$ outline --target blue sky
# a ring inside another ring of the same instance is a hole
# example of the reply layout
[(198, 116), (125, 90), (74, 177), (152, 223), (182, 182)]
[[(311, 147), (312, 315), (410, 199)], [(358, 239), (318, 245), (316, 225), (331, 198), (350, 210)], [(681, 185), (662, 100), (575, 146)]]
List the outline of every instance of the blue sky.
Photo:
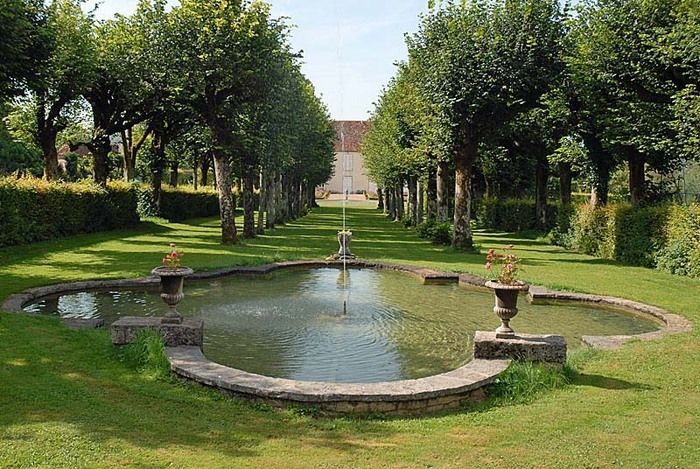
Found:
[[(366, 119), (381, 89), (394, 74), (394, 62), (406, 58), (404, 33), (416, 31), (419, 23), (418, 15), (427, 9), (427, 0), (271, 0), (274, 15), (290, 17), (288, 22), (296, 26), (293, 31), (292, 44), (295, 49), (304, 51), (304, 72), (311, 80), (327, 105), (334, 119), (353, 120)], [(138, 0), (103, 0), (97, 11), (97, 18), (109, 18), (116, 13), (129, 14), (135, 10)], [(91, 0), (85, 5), (89, 10), (96, 2)]]

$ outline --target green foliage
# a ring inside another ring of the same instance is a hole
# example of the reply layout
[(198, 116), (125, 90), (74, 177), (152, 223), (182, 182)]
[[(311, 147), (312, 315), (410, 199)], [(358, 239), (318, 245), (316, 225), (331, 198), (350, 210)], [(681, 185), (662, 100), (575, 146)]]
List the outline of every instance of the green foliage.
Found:
[[(571, 386), (546, 393), (529, 405), (450, 413), (435, 417), (385, 419), (379, 422), (340, 417), (318, 420), (278, 411), (269, 412), (196, 385), (176, 385), (138, 375), (117, 359), (107, 331), (70, 331), (53, 319), (0, 313), (0, 396), (2, 435), (0, 466), (26, 466), (67, 467), (86, 466), (120, 467), (124, 465), (198, 467), (205, 461), (212, 467), (249, 466), (271, 468), (309, 465), (309, 448), (317, 466), (391, 467), (396, 466), (453, 467), (466, 464), (535, 467), (546, 465), (569, 467), (630, 466), (635, 467), (695, 467), (700, 448), (689, 443), (696, 442), (700, 369), (697, 365), (698, 330), (660, 340), (629, 343), (615, 352), (602, 351), (586, 362)], [(0, 251), (0, 297), (52, 282), (145, 275), (174, 236), (187, 252), (188, 263), (202, 270), (235, 265), (270, 262), (273, 257), (285, 259), (321, 258), (332, 249), (342, 208), (335, 202), (321, 208), (299, 222), (277, 228), (263, 241), (232, 249), (217, 242), (218, 225), (214, 219), (178, 225), (155, 222), (127, 232), (97, 233)], [(696, 294), (700, 281), (645, 269), (603, 264), (586, 256), (516, 236), (507, 236), (528, 262), (527, 279), (538, 284), (603, 295), (621, 295), (680, 313), (697, 324), (700, 318)], [(361, 240), (363, 258), (483, 275), (483, 257), (429, 245), (387, 219), (372, 206), (355, 204), (347, 211), (354, 231)], [(476, 233), (475, 240), (485, 248), (504, 244), (503, 234)], [(659, 439), (679, 444), (659, 445)]]
[(4, 0), (0, 5), (0, 31), (2, 31), (2, 40), (0, 40), (0, 101), (12, 96), (21, 94), (24, 86), (33, 79), (37, 67), (45, 58), (45, 50), (48, 43), (47, 39), (42, 32), (42, 27), (46, 21), (46, 14), (44, 2), (40, 0)]
[(516, 361), (487, 388), (487, 394), (496, 404), (512, 404), (529, 403), (546, 391), (561, 388), (571, 383), (575, 375), (573, 367), (566, 365), (561, 369), (525, 361)]
[(666, 245), (657, 252), (656, 259), (657, 268), (670, 273), (695, 277), (700, 277), (700, 204), (694, 204), (687, 206), (672, 206), (668, 213), (668, 221), (665, 227)]
[(573, 218), (576, 213), (576, 207), (572, 205), (559, 205), (558, 204), (554, 221), (554, 225), (548, 235), (550, 242), (556, 245), (568, 248), (572, 248), (574, 242), (571, 235), (571, 223)]
[(156, 216), (173, 222), (177, 222), (189, 219), (214, 216), (219, 213), (219, 204), (217, 192), (207, 188), (196, 191), (189, 187), (162, 187), (161, 194), (160, 210), (158, 210), (151, 186), (142, 185), (137, 188), (138, 196), (138, 211), (141, 216)]
[(420, 238), (431, 240), (434, 244), (443, 245), (450, 245), (451, 243), (452, 229), (451, 224), (447, 222), (441, 223), (434, 220), (426, 221), (416, 226), (416, 232)]
[(133, 342), (123, 347), (119, 351), (119, 355), (122, 361), (128, 366), (153, 379), (166, 380), (171, 377), (169, 360), (166, 355), (164, 342), (161, 336), (157, 331), (147, 330), (141, 330), (137, 334)]
[[(488, 198), (484, 198), (478, 202), (476, 209), (476, 218), (477, 226), (487, 229), (515, 232), (534, 230), (540, 229), (537, 223), (536, 210), (536, 203), (534, 199), (508, 198), (509, 199)], [(556, 219), (559, 207), (559, 204), (548, 204), (547, 220), (548, 222), (547, 230), (551, 229)]]
[(592, 209), (588, 203), (561, 212), (549, 238), (556, 244), (602, 258), (620, 261), (627, 264), (658, 268), (675, 274), (695, 276), (700, 275), (700, 269), (695, 268), (700, 257), (700, 235), (697, 234), (700, 227), (700, 212), (696, 206), (658, 205), (635, 207), (625, 204), (611, 204), (602, 208)]
[(611, 205), (595, 209), (586, 204), (578, 207), (570, 222), (571, 242), (572, 246), (585, 253), (606, 259), (613, 259), (632, 265), (651, 267), (655, 266), (655, 252), (665, 244), (664, 227), (667, 217), (668, 207), (664, 206), (632, 207), (626, 204)]
[(655, 254), (665, 243), (664, 229), (667, 221), (668, 206), (652, 206), (635, 208), (627, 205), (619, 205), (614, 211), (615, 228), (614, 235), (615, 244), (613, 258), (627, 264), (638, 265), (646, 267), (655, 267)]
[(139, 222), (137, 211), (137, 199), (135, 189), (126, 183), (111, 183), (105, 190), (90, 183), (53, 183), (31, 178), (0, 178), (0, 247), (26, 243), (83, 233), (108, 230), (133, 226)]
[(42, 163), (41, 152), (32, 142), (28, 142), (16, 136), (8, 127), (8, 119), (6, 106), (0, 105), (0, 176), (18, 171), (23, 172), (27, 171), (29, 174), (39, 176), (42, 171)]

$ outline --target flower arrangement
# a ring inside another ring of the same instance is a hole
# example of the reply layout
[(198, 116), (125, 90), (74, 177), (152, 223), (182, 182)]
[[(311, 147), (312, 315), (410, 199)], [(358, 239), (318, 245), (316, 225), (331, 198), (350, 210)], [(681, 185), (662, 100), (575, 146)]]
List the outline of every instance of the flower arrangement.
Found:
[(163, 258), (162, 262), (164, 266), (173, 269), (179, 268), (181, 265), (181, 259), (183, 255), (182, 252), (178, 251), (177, 248), (176, 243), (170, 243), (170, 252)]
[(512, 251), (514, 247), (513, 244), (500, 249), (501, 253), (494, 249), (489, 249), (486, 258), (485, 270), (493, 271), (495, 266), (498, 270), (496, 277), (496, 281), (504, 285), (517, 285), (521, 283), (517, 278), (520, 270), (520, 265), (521, 259)]

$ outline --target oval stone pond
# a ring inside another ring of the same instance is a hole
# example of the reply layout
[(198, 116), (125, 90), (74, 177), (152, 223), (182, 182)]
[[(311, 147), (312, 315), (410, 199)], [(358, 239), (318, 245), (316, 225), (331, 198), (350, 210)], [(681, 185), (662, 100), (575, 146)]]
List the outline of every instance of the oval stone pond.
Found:
[[(228, 277), (211, 280), (186, 280), (186, 297), (177, 309), (183, 316), (204, 319), (204, 353), (212, 361), (253, 373), (297, 380), (348, 383), (369, 383), (426, 377), (458, 368), (471, 359), (473, 335), (476, 330), (494, 330), (500, 322), (493, 312), (493, 294), (486, 289), (466, 288), (455, 285), (424, 285), (403, 273), (385, 270), (349, 269), (346, 274), (336, 268), (279, 270), (266, 277)], [(522, 333), (565, 335), (570, 349), (581, 347), (581, 335), (631, 335), (658, 330), (658, 324), (651, 320), (616, 310), (580, 303), (545, 305), (528, 304), (523, 295), (518, 316), (511, 322), (515, 330)], [(161, 316), (167, 309), (155, 290), (120, 290), (116, 291), (72, 293), (45, 298), (24, 308), (27, 313), (60, 315), (65, 318), (102, 318), (109, 324), (123, 316)], [(343, 314), (344, 300), (348, 310)]]

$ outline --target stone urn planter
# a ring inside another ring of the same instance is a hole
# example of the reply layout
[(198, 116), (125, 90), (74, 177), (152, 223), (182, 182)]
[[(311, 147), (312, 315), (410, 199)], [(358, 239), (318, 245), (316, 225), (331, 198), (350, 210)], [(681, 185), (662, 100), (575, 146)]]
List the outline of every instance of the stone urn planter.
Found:
[(186, 267), (169, 267), (161, 266), (152, 270), (152, 274), (160, 278), (161, 290), (160, 298), (168, 305), (169, 309), (161, 320), (162, 324), (181, 324), (183, 319), (176, 309), (177, 304), (181, 302), (185, 295), (183, 291), (184, 278), (194, 273), (193, 269)]
[(501, 319), (501, 324), (496, 330), (496, 338), (515, 338), (515, 331), (510, 327), (510, 320), (517, 315), (518, 311), (517, 304), (518, 296), (521, 291), (528, 291), (529, 286), (522, 283), (518, 283), (509, 285), (500, 283), (495, 281), (489, 281), (484, 285), (493, 290), (495, 294), (495, 305), (493, 309), (494, 313)]
[(338, 240), (340, 247), (336, 257), (341, 260), (346, 259), (354, 259), (355, 257), (351, 252), (349, 246), (352, 239), (352, 232), (348, 230), (344, 231), (338, 231)]

